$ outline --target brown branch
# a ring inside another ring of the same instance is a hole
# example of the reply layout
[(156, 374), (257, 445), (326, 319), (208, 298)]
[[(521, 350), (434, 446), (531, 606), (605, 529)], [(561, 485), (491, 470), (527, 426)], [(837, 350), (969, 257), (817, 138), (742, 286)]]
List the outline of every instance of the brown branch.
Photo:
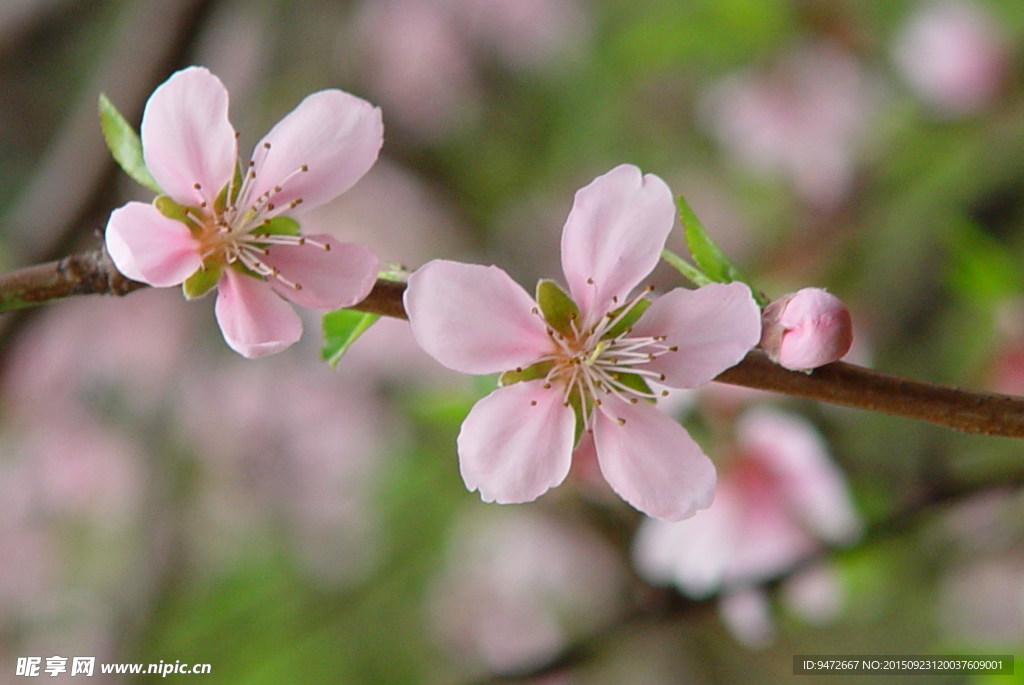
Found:
[(405, 283), (378, 279), (372, 291), (362, 302), (351, 308), (355, 310), (379, 314), (385, 316), (407, 320), (408, 318), (404, 308), (403, 297), (406, 287)]
[[(840, 362), (820, 367), (809, 374), (787, 370), (773, 363), (759, 350), (753, 350), (742, 362), (719, 375), (716, 381), (934, 423), (969, 433), (1024, 438), (1024, 398), (971, 391), (955, 387), (918, 381)], [(0, 276), (0, 312), (40, 304), (74, 295), (95, 294), (123, 295), (145, 286), (119, 274), (103, 250), (96, 250)], [(404, 283), (378, 280), (370, 295), (353, 309), (401, 319), (407, 319), (403, 304)]]
[(715, 380), (726, 383), (759, 389), (902, 417), (922, 420), (970, 433), (1022, 438), (1024, 434), (1024, 397), (972, 391), (950, 386), (918, 381), (842, 362), (836, 362), (816, 369), (810, 374), (790, 371), (772, 362), (759, 350), (752, 350), (741, 363), (723, 372)]
[(98, 249), (40, 265), (29, 267), (6, 274), (0, 275), (0, 312), (34, 306), (76, 295), (105, 294), (122, 296), (147, 285), (126, 278), (115, 267), (104, 249)]

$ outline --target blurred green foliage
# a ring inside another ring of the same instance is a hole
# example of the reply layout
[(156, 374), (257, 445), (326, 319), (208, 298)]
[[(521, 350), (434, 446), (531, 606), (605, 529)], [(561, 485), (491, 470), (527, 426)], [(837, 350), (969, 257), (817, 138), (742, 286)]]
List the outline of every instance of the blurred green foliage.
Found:
[[(864, 360), (877, 368), (940, 382), (991, 388), (993, 361), (1008, 348), (1024, 348), (1024, 340), (1003, 328), (1000, 313), (1020, 304), (1024, 247), (1024, 102), (1020, 65), (1024, 18), (1015, 0), (985, 2), (1009, 40), (1011, 68), (1004, 92), (984, 111), (955, 120), (933, 116), (894, 74), (890, 45), (916, 3), (806, 0), (596, 0), (581, 4), (592, 27), (582, 53), (539, 69), (517, 69), (488, 54), (475, 54), (477, 114), (441, 136), (424, 136), (384, 112), (387, 131), (383, 155), (442, 197), (482, 261), (529, 263), (536, 245), (553, 245), (575, 190), (618, 163), (628, 162), (664, 177), (675, 192), (684, 194), (741, 271), (773, 297), (806, 285), (826, 286), (851, 305)], [(283, 531), (274, 531), (216, 573), (202, 572), (186, 554), (158, 588), (152, 612), (123, 661), (189, 660), (214, 666), (204, 683), (397, 683), (465, 681), (474, 672), (448, 660), (423, 611), (426, 589), (439, 568), (458, 511), (479, 498), (460, 482), (454, 447), (459, 424), (482, 390), (398, 389), (390, 385), (382, 391), (398, 408), (406, 438), (385, 460), (373, 506), (380, 519), (379, 558), (365, 577), (345, 588), (320, 588), (299, 571)], [(980, 551), (964, 544), (938, 554), (928, 546), (932, 518), (950, 514), (968, 491), (1017, 487), (1024, 479), (1020, 446), (1010, 441), (963, 436), (893, 418), (781, 400), (820, 425), (872, 532), (861, 546), (834, 555), (847, 592), (847, 610), (833, 626), (814, 627), (782, 612), (780, 640), (765, 652), (748, 652), (734, 642), (707, 603), (606, 639), (593, 659), (580, 659), (577, 682), (616, 682), (618, 650), (628, 644), (626, 661), (641, 662), (664, 641), (699, 665), (686, 675), (663, 675), (662, 682), (791, 682), (791, 655), (798, 653), (942, 653), (952, 650), (1011, 651), (1022, 644), (955, 643), (937, 625), (936, 603), (943, 576), (980, 558), (1021, 554), (1024, 530), (980, 529), (979, 538), (996, 540)], [(739, 70), (762, 71), (795, 47), (824, 41), (843, 47), (881, 87), (880, 101), (857, 148), (850, 193), (831, 207), (811, 206), (780, 175), (760, 174), (731, 159), (699, 113), (703, 96), (723, 77)], [(81, 91), (131, 1), (68, 3), (66, 12), (44, 13), (0, 48), (0, 211), (10, 212), (78, 97), (97, 97)], [(250, 137), (315, 88), (344, 87), (373, 100), (374, 71), (362, 64), (353, 24), (363, 2), (269, 0), (251, 6), (261, 53), (249, 108), (240, 116)], [(210, 44), (234, 50), (228, 31), (181, 46), (181, 65), (210, 54)], [(984, 685), (1024, 681), (1019, 675), (929, 680)], [(331, 355), (343, 348), (353, 329), (350, 321), (333, 332)], [(97, 179), (96, 201), (114, 206), (109, 179)], [(863, 677), (805, 677), (805, 683), (863, 683)], [(602, 529), (628, 527), (633, 521), (615, 509)], [(73, 228), (77, 237), (89, 237), (102, 225), (95, 219)], [(187, 486), (174, 506), (187, 509), (195, 503)], [(245, 3), (208, 2), (210, 15)], [(0, 252), (7, 237), (0, 222)]]

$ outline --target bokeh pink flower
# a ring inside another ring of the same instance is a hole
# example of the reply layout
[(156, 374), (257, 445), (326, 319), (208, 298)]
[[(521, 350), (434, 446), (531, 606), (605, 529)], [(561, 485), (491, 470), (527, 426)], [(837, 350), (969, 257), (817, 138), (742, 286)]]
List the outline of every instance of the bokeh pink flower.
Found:
[(908, 86), (939, 116), (951, 118), (968, 115), (984, 109), (997, 97), (1009, 75), (1010, 61), (1005, 38), (993, 18), (975, 3), (952, 0), (940, 0), (923, 4), (912, 12), (897, 38), (892, 49), (894, 64)]
[(539, 509), (493, 510), (482, 512), (473, 507), (455, 521), (442, 567), (428, 589), (427, 609), (435, 637), (449, 651), (460, 666), (479, 666), (493, 673), (516, 673), (555, 658), (567, 645), (601, 627), (623, 610), (627, 573), (614, 547), (590, 528), (569, 517), (559, 517)]
[(411, 275), (404, 301), (417, 342), (443, 366), (471, 375), (507, 372), (499, 388), (473, 406), (457, 438), (461, 472), (468, 489), (480, 491), (483, 500), (505, 503), (531, 501), (566, 479), (575, 450), (595, 450), (602, 474), (617, 494), (639, 510), (659, 518), (679, 520), (710, 504), (715, 481), (714, 466), (683, 427), (653, 406), (661, 393), (650, 386), (684, 388), (700, 386), (740, 361), (760, 338), (760, 312), (746, 284), (712, 284), (696, 290), (676, 289), (651, 302), (646, 291), (630, 295), (655, 267), (676, 217), (670, 188), (659, 178), (622, 164), (578, 191), (562, 235), (562, 264), (570, 295), (548, 281), (541, 281), (536, 302), (500, 268), (434, 260)]
[(881, 99), (879, 86), (853, 55), (839, 46), (827, 42), (808, 44), (786, 53), (765, 68), (750, 67), (727, 75), (711, 88), (700, 103), (705, 124), (730, 156), (750, 171), (780, 178), (790, 185), (798, 198), (814, 207), (829, 208), (843, 203), (853, 186), (859, 149), (867, 134), (870, 121)]
[(238, 168), (237, 134), (228, 120), (228, 93), (218, 78), (204, 68), (192, 67), (176, 73), (155, 91), (146, 105), (141, 128), (143, 152), (150, 173), (166, 194), (151, 205), (132, 201), (112, 213), (106, 231), (106, 246), (117, 268), (128, 277), (160, 288), (182, 284), (187, 297), (198, 297), (217, 287), (216, 317), (229, 346), (247, 358), (279, 352), (300, 338), (303, 323), (285, 300), (309, 308), (327, 310), (349, 306), (363, 299), (373, 286), (379, 262), (366, 247), (339, 242), (327, 235), (302, 236), (293, 215), (333, 199), (357, 182), (376, 161), (383, 135), (381, 112), (363, 100), (339, 90), (324, 90), (308, 96), (258, 143), (248, 164)]
[[(737, 421), (734, 452), (721, 477), (713, 505), (685, 522), (644, 521), (634, 543), (634, 561), (641, 575), (653, 583), (675, 585), (686, 595), (699, 599), (718, 592), (724, 599), (723, 616), (735, 626), (736, 635), (745, 642), (759, 647), (770, 634), (754, 590), (762, 583), (793, 569), (827, 545), (847, 545), (859, 538), (863, 526), (853, 504), (843, 474), (830, 457), (825, 442), (815, 428), (804, 419), (778, 410), (765, 407), (749, 409)], [(820, 597), (822, 582), (818, 582), (813, 604), (820, 609), (829, 599)]]

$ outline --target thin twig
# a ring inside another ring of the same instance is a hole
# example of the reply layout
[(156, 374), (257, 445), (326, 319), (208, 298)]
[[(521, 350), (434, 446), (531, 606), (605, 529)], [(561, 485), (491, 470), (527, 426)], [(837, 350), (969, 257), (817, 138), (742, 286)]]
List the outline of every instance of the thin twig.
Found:
[(723, 372), (715, 379), (721, 382), (764, 390), (907, 418), (919, 419), (969, 433), (1024, 438), (1024, 397), (965, 390), (957, 387), (919, 381), (842, 362), (837, 362), (820, 367), (809, 374), (788, 370), (772, 362), (759, 350), (754, 350), (739, 364)]
[[(717, 381), (907, 418), (918, 419), (969, 433), (1024, 438), (1024, 398), (976, 391), (914, 380), (840, 362), (827, 365), (808, 373), (790, 371), (773, 363), (760, 350), (753, 350), (743, 361), (719, 375)], [(117, 272), (103, 250), (95, 250), (43, 265), (31, 267), (0, 276), (0, 312), (40, 304), (74, 295), (95, 294), (123, 295), (145, 286), (126, 278)], [(406, 284), (379, 279), (370, 295), (353, 309), (401, 319), (407, 319), (402, 299)]]

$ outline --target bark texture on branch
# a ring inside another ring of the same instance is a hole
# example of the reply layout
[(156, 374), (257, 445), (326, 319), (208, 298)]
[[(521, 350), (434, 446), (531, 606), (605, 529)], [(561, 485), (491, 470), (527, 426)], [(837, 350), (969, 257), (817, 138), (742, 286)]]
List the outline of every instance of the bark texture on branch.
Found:
[[(759, 350), (753, 350), (737, 365), (723, 372), (716, 381), (929, 422), (969, 433), (1024, 438), (1024, 398), (1013, 396), (971, 391), (955, 387), (918, 381), (841, 362), (826, 365), (808, 373), (790, 371), (772, 362)], [(118, 272), (104, 250), (99, 249), (0, 276), (0, 312), (31, 306), (76, 295), (99, 294), (123, 295), (147, 286), (126, 278)], [(379, 279), (368, 297), (353, 309), (401, 319), (407, 319), (403, 303), (404, 283)]]

